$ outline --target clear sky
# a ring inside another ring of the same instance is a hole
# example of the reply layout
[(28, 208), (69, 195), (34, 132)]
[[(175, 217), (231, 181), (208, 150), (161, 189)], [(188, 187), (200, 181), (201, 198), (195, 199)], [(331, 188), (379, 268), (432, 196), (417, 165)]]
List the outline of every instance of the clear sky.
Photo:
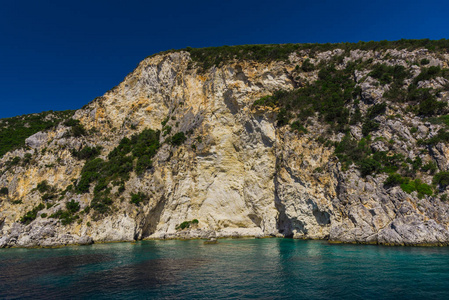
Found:
[(112, 0), (42, 1), (0, 0), (0, 118), (49, 110), (77, 109), (116, 85), (145, 57), (163, 50), (196, 47), (248, 44), (327, 42), (348, 42), (428, 38), (433, 39), (449, 38), (449, 1), (362, 0), (268, 1), (263, 0), (251, 1), (238, 0), (178, 1), (118, 1)]

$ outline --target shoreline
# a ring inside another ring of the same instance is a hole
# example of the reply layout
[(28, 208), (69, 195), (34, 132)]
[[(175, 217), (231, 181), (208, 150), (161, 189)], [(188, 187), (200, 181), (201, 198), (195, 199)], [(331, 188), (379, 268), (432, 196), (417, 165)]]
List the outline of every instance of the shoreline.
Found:
[[(449, 243), (422, 243), (410, 244), (412, 243), (395, 244), (371, 242), (348, 242), (331, 240), (327, 239), (301, 238), (274, 236), (256, 236), (247, 235), (243, 236), (227, 236), (217, 237), (214, 239), (218, 240), (257, 239), (286, 239), (310, 241), (322, 241), (326, 242), (330, 245), (369, 245), (374, 246), (397, 247), (445, 247), (449, 246)], [(139, 242), (150, 241), (173, 241), (175, 240), (180, 241), (201, 240), (208, 241), (210, 238), (200, 237), (193, 237), (189, 238), (181, 237), (174, 237), (162, 238), (152, 237), (136, 240), (128, 240), (106, 241), (94, 241), (84, 244), (78, 243), (48, 246), (17, 246), (5, 247), (2, 249), (54, 249), (78, 246), (88, 246), (96, 244), (105, 244), (126, 243), (135, 244)]]

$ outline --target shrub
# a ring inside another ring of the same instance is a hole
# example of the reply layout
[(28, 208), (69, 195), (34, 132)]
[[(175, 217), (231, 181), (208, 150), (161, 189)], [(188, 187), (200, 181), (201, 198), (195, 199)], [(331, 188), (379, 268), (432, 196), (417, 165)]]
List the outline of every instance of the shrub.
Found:
[(433, 183), (435, 184), (439, 184), (440, 186), (445, 187), (449, 185), (449, 171), (442, 171), (444, 172), (440, 172), (434, 175), (433, 179)]
[(168, 126), (164, 126), (163, 130), (162, 128), (163, 134), (163, 136), (169, 135), (171, 133), (172, 127), (167, 125)]
[(37, 218), (37, 213), (41, 210), (45, 208), (44, 204), (40, 203), (39, 205), (35, 207), (30, 211), (28, 211), (25, 215), (21, 217), (20, 222), (27, 225), (29, 224)]
[(30, 153), (26, 153), (24, 156), (23, 160), (22, 161), (22, 166), (26, 166), (31, 162), (32, 158), (32, 154)]
[(318, 52), (340, 49), (347, 51), (358, 49), (367, 51), (371, 50), (402, 49), (407, 49), (412, 50), (420, 48), (426, 48), (433, 51), (445, 51), (449, 46), (449, 42), (445, 39), (434, 41), (428, 39), (416, 40), (407, 40), (404, 39), (396, 41), (381, 41), (377, 42), (371, 41), (369, 42), (325, 44), (291, 44), (269, 45), (251, 45), (229, 46), (201, 48), (187, 48), (179, 50), (171, 50), (167, 52), (180, 51), (185, 51), (189, 52), (192, 60), (203, 72), (213, 66), (218, 66), (229, 61), (236, 60), (245, 60), (265, 62), (270, 61), (287, 60), (291, 52), (303, 50), (308, 50), (311, 56)]
[(74, 119), (70, 118), (64, 122), (64, 125), (68, 127), (71, 127), (69, 132), (67, 133), (71, 136), (76, 137), (80, 137), (86, 135), (87, 133), (84, 127), (79, 120)]
[(420, 62), (421, 65), (426, 65), (430, 63), (430, 60), (426, 58), (423, 58)]
[(110, 206), (113, 202), (109, 195), (111, 190), (107, 189), (106, 190), (99, 193), (95, 194), (93, 199), (91, 202), (90, 207), (94, 209), (95, 209), (96, 212), (100, 214), (104, 214), (108, 212)]
[(439, 76), (446, 77), (448, 77), (449, 73), (448, 73), (447, 69), (442, 69), (438, 66), (432, 66), (428, 68), (423, 67), (419, 75), (415, 77), (412, 83), (412, 85), (416, 85), (418, 82), (428, 80), (435, 78)]
[(8, 195), (9, 191), (7, 187), (2, 187), (0, 190), (0, 195)]
[(311, 60), (307, 58), (303, 63), (301, 67), (301, 69), (305, 72), (310, 72), (315, 70), (315, 66), (309, 61)]
[(434, 174), (437, 169), (437, 168), (436, 164), (432, 161), (428, 163), (422, 167), (422, 169), (424, 172), (428, 172), (429, 170), (430, 174)]
[(21, 161), (21, 158), (17, 156), (13, 158), (9, 160), (6, 164), (8, 167), (11, 167), (19, 165)]
[(100, 153), (102, 149), (102, 147), (101, 146), (95, 147), (91, 147), (87, 146), (80, 150), (81, 151), (72, 150), (72, 156), (74, 156), (76, 158), (82, 160), (80, 159), (88, 160), (92, 159), (98, 156)]
[(79, 211), (80, 207), (80, 204), (77, 202), (73, 200), (70, 200), (72, 201), (66, 203), (66, 207), (67, 211), (72, 212), (70, 213), (74, 213), (78, 211)]
[(191, 220), (193, 221), (185, 221), (180, 224), (175, 228), (178, 230), (182, 230), (186, 228), (190, 228), (191, 225), (195, 225), (199, 223), (200, 222), (196, 219)]
[(179, 146), (180, 145), (185, 142), (186, 138), (187, 139), (184, 133), (184, 132), (181, 131), (172, 136), (170, 143), (173, 145)]
[(390, 174), (388, 178), (385, 180), (384, 185), (387, 186), (393, 186), (402, 184), (406, 182), (406, 179), (404, 178), (400, 175), (396, 173), (392, 173), (394, 174)]
[(436, 135), (429, 139), (423, 141), (419, 141), (419, 144), (435, 145), (441, 142), (448, 142), (449, 140), (449, 132), (448, 132), (443, 128), (439, 130)]
[(183, 222), (179, 225), (178, 225), (176, 229), (182, 229), (180, 230), (187, 228), (191, 227), (190, 226), (190, 222), (189, 221), (185, 221)]
[(265, 96), (255, 101), (253, 104), (254, 107), (261, 106), (266, 106), (274, 108), (275, 107), (278, 105), (277, 99), (275, 97), (271, 96)]
[(407, 193), (411, 193), (415, 191), (419, 192), (418, 193), (418, 197), (421, 198), (425, 195), (429, 195), (430, 196), (433, 194), (432, 187), (424, 183), (419, 179), (415, 179), (414, 181), (407, 181), (403, 183), (400, 185), (402, 190)]
[(290, 125), (292, 130), (298, 130), (296, 131), (306, 133), (308, 132), (306, 128), (301, 124), (300, 123), (299, 121), (296, 121), (294, 122)]
[(381, 168), (381, 164), (376, 160), (370, 158), (366, 158), (359, 162), (359, 168), (361, 172), (362, 177), (367, 177), (365, 176), (370, 175), (376, 173)]
[(140, 157), (139, 157), (137, 161), (135, 170), (137, 175), (139, 175), (143, 174), (145, 170), (149, 169), (152, 165), (152, 161), (148, 155), (144, 155)]
[(362, 134), (365, 136), (367, 136), (370, 132), (375, 131), (379, 129), (380, 125), (379, 123), (371, 119), (365, 119), (365, 120), (362, 126)]
[(167, 116), (161, 123), (162, 126), (164, 127), (167, 123), (169, 120), (169, 116)]
[(138, 205), (142, 202), (143, 202), (148, 199), (148, 197), (145, 193), (141, 192), (139, 192), (136, 194), (132, 193), (130, 203), (132, 203)]
[(50, 193), (46, 193), (42, 196), (42, 200), (44, 201), (47, 201), (55, 198), (57, 195), (52, 192), (48, 192)]
[(373, 69), (368, 75), (374, 78), (378, 79), (381, 84), (388, 84), (393, 82), (398, 85), (402, 85), (404, 80), (411, 75), (404, 67), (399, 65), (393, 66), (388, 66), (384, 64), (376, 64)]
[(44, 193), (52, 190), (52, 187), (48, 184), (47, 180), (44, 180), (39, 183), (38, 184), (36, 189), (41, 193)]
[(72, 127), (77, 125), (80, 124), (80, 121), (72, 118), (70, 118), (66, 120), (63, 124), (68, 127)]
[(70, 211), (66, 210), (60, 210), (55, 213), (51, 215), (50, 214), (50, 218), (57, 218), (61, 220), (61, 224), (65, 226), (66, 225), (68, 225), (72, 223), (76, 220), (80, 218), (79, 217), (78, 215), (72, 215), (74, 214)]

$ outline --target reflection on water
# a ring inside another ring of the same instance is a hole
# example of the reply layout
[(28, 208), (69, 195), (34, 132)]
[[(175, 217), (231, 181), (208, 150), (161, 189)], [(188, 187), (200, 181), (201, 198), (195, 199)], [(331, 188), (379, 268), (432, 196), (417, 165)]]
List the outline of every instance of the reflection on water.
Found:
[(202, 241), (148, 241), (136, 243), (107, 244), (56, 249), (0, 249), (0, 298), (90, 298), (94, 299), (129, 298), (176, 298), (180, 299), (205, 298), (240, 299), (244, 298), (347, 299), (385, 299), (420, 298), (449, 299), (449, 248), (415, 248), (348, 245), (331, 245), (321, 241), (306, 241), (287, 239), (237, 239), (233, 240), (220, 240), (217, 245), (204, 245)]

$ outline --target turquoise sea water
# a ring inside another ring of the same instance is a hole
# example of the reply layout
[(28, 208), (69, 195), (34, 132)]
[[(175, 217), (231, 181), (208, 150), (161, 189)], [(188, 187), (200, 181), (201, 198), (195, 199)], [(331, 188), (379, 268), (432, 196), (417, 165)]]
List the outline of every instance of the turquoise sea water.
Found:
[(322, 241), (274, 239), (237, 239), (221, 240), (215, 245), (204, 245), (202, 240), (180, 241), (145, 241), (134, 244), (128, 243), (102, 244), (54, 249), (0, 249), (0, 298), (93, 299), (145, 299), (152, 298), (185, 299), (239, 299), (248, 298), (283, 299), (449, 299), (449, 248), (391, 247), (359, 245), (332, 245)]

